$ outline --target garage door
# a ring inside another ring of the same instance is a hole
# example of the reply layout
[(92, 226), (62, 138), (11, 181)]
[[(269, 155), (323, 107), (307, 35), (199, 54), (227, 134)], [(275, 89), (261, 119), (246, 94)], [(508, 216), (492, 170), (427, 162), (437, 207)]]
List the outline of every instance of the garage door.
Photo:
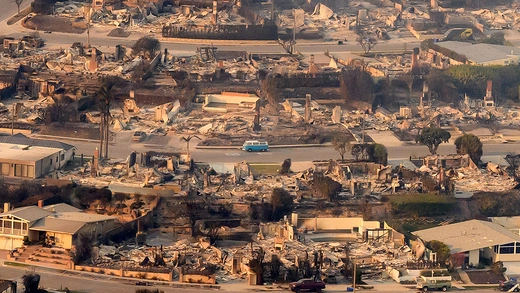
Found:
[(520, 275), (520, 262), (503, 262), (504, 265), (507, 269), (505, 273), (507, 275)]
[(3, 237), (0, 237), (0, 249), (3, 250), (12, 250), (12, 246), (11, 248), (12, 242), (10, 238)]
[(5, 237), (0, 237), (0, 250), (12, 250), (15, 248), (21, 247), (23, 244), (23, 240), (21, 239), (13, 239)]

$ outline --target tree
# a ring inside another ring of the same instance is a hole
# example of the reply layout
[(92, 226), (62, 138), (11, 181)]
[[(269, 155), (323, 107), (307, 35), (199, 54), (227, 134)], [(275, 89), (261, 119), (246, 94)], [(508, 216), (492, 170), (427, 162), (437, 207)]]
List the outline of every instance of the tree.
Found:
[(428, 242), (426, 246), (431, 250), (436, 253), (438, 262), (444, 264), (449, 260), (451, 253), (449, 246), (444, 243), (440, 241), (435, 240), (431, 240), (433, 241)]
[(483, 153), (483, 145), (479, 138), (472, 134), (464, 134), (456, 139), (455, 142), (456, 149), (458, 154), (468, 154), (475, 164), (478, 164)]
[(513, 153), (509, 153), (511, 154), (507, 154), (504, 159), (508, 163), (509, 167), (508, 168), (513, 175), (516, 181), (520, 181), (520, 169), (519, 171), (520, 163), (520, 155)]
[(286, 174), (290, 173), (291, 163), (291, 159), (289, 158), (287, 159), (285, 159), (281, 166), (280, 171), (279, 169), (279, 174)]
[(439, 145), (444, 142), (448, 142), (452, 135), (447, 131), (437, 127), (425, 127), (421, 132), (416, 139), (416, 142), (426, 145), (432, 155), (435, 155), (437, 151)]
[(75, 247), (75, 250), (71, 252), (74, 264), (79, 264), (83, 262), (87, 262), (91, 259), (93, 246), (93, 239), (87, 234), (80, 234), (78, 237), (78, 243)]
[(191, 201), (187, 203), (186, 204), (186, 210), (185, 208), (186, 215), (189, 219), (191, 228), (191, 233), (193, 237), (197, 234), (196, 227), (196, 221), (200, 219), (202, 216), (202, 212), (204, 209), (202, 203), (195, 201)]
[(70, 121), (73, 114), (73, 110), (70, 104), (66, 102), (60, 101), (55, 101), (48, 109), (50, 117), (53, 122), (58, 122), (62, 126), (64, 126), (67, 121)]
[(31, 274), (26, 274), (22, 277), (22, 281), (25, 288), (25, 293), (37, 293), (40, 281), (40, 276), (39, 274), (35, 274), (29, 273)]
[(135, 55), (143, 54), (144, 56), (150, 58), (151, 60), (154, 56), (156, 51), (159, 51), (161, 46), (159, 41), (153, 37), (149, 37), (145, 36), (140, 38), (136, 42), (132, 47), (132, 53)]
[(412, 100), (411, 99), (411, 95), (413, 90), (413, 85), (417, 77), (415, 73), (411, 71), (410, 71), (403, 74), (399, 75), (399, 78), (406, 84), (408, 91), (408, 101)]
[(481, 42), (484, 43), (498, 45), (506, 45), (506, 43), (505, 36), (503, 32), (494, 32), (496, 33), (492, 33), (490, 36), (483, 38)]
[(19, 13), (17, 13), (19, 16), (20, 12), (20, 7), (23, 2), (23, 0), (13, 0), (13, 1), (17, 6), (17, 12)]
[(252, 271), (256, 274), (257, 280), (256, 284), (263, 284), (264, 266), (265, 253), (261, 247), (259, 247), (258, 250), (253, 251), (252, 253), (252, 257), (248, 264), (248, 265)]
[(375, 163), (381, 164), (385, 166), (387, 165), (388, 154), (387, 149), (384, 145), (376, 143), (374, 144), (373, 157)]
[(341, 161), (344, 162), (344, 156), (348, 149), (350, 149), (350, 142), (352, 141), (351, 137), (347, 136), (337, 136), (333, 138), (332, 143), (333, 146), (335, 150), (339, 153), (341, 157)]
[(313, 193), (317, 195), (317, 197), (323, 198), (329, 201), (333, 200), (336, 195), (342, 190), (342, 185), (338, 182), (329, 177), (325, 176), (323, 173), (319, 173), (315, 172), (313, 176), (312, 183), (312, 187)]
[(183, 137), (180, 139), (186, 141), (187, 156), (190, 158), (190, 141), (194, 138), (196, 138), (200, 140), (202, 139), (195, 135), (190, 135)]
[(99, 154), (101, 158), (108, 159), (108, 154), (109, 128), (111, 115), (110, 112), (110, 108), (115, 98), (115, 88), (122, 83), (121, 78), (114, 76), (106, 76), (99, 79), (101, 85), (96, 95), (96, 103), (99, 110), (101, 114), (100, 131), (100, 147)]
[(342, 97), (347, 103), (351, 103), (353, 101), (361, 101), (366, 102), (372, 104), (373, 93), (375, 89), (375, 85), (373, 79), (369, 73), (362, 68), (356, 67), (354, 68), (346, 68), (342, 69), (340, 77), (340, 90)]
[(363, 49), (365, 53), (364, 55), (367, 56), (375, 45), (377, 45), (378, 41), (377, 39), (369, 37), (359, 37), (358, 39), (357, 37), (357, 42), (360, 44)]
[(289, 193), (289, 192), (282, 188), (274, 188), (271, 195), (272, 215), (274, 221), (278, 221), (290, 212), (292, 212), (294, 203), (293, 197)]

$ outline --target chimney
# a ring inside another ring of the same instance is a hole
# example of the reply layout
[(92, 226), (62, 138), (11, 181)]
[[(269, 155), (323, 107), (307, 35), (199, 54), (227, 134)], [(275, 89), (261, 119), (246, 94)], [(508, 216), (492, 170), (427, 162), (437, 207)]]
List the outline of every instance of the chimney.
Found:
[(11, 207), (9, 202), (5, 202), (7, 203), (4, 203), (4, 211), (2, 212), (6, 213), (11, 210)]
[(215, 0), (213, 2), (213, 8), (212, 23), (213, 25), (217, 25), (217, 17), (218, 9), (217, 4), (219, 3)]
[(485, 100), (492, 100), (492, 80), (488, 80), (487, 83), (486, 93)]
[(98, 66), (97, 65), (97, 54), (96, 49), (92, 49), (91, 58), (90, 62), (89, 63), (89, 70), (94, 72), (95, 71), (96, 71)]
[(218, 63), (218, 68), (223, 68), (224, 66), (224, 61), (223, 60), (219, 60)]
[(431, 0), (430, 7), (431, 5), (431, 9), (436, 9), (438, 8), (438, 4), (437, 0)]
[(417, 48), (413, 48), (412, 57), (411, 69), (413, 70), (417, 68), (418, 66), (418, 60), (419, 48), (415, 47)]
[(99, 162), (99, 149), (96, 147), (93, 158), (93, 162), (91, 164), (91, 177), (96, 177), (97, 175), (98, 168)]
[(305, 114), (305, 120), (307, 123), (310, 122), (311, 116), (311, 94), (306, 94)]
[(292, 213), (291, 216), (291, 224), (296, 227), (297, 226), (298, 218), (298, 214), (296, 213)]
[(115, 46), (115, 61), (119, 61), (121, 58), (121, 44), (120, 46), (119, 44)]
[(309, 61), (310, 65), (314, 64), (314, 54), (311, 54), (309, 58)]
[(44, 204), (44, 200), (38, 200), (38, 206), (39, 208), (43, 208)]

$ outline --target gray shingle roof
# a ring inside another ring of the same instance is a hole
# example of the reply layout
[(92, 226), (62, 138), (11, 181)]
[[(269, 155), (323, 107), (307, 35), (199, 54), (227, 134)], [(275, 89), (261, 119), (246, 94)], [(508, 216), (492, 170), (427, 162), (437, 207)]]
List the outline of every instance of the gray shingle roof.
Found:
[(516, 234), (504, 227), (496, 223), (478, 220), (471, 220), (442, 226), (411, 232), (426, 242), (434, 240), (438, 240), (446, 244), (450, 247), (452, 253), (464, 252), (492, 246), (514, 242), (520, 242), (520, 235)]
[(71, 149), (76, 147), (69, 144), (58, 141), (48, 140), (33, 139), (26, 136), (20, 133), (12, 136), (0, 136), (0, 143), (16, 144), (23, 145), (29, 145), (42, 147), (55, 148), (67, 150)]
[(27, 207), (22, 207), (11, 210), (7, 212), (3, 213), (0, 214), (0, 217), (7, 215), (11, 215), (27, 221), (32, 222), (45, 217), (51, 215), (52, 213), (36, 206), (25, 206)]
[(468, 60), (479, 64), (489, 62), (496, 60), (508, 59), (512, 55), (520, 55), (520, 49), (515, 47), (497, 45), (481, 43), (477, 44), (472, 44), (463, 42), (449, 41), (439, 42), (435, 43), (435, 44), (455, 52), (462, 55), (466, 56)]
[(86, 224), (83, 222), (72, 221), (64, 219), (51, 217), (47, 217), (40, 219), (36, 222), (30, 227), (31, 230), (52, 232), (74, 234), (82, 228)]
[(60, 204), (48, 205), (44, 206), (43, 209), (47, 210), (47, 211), (59, 213), (68, 212), (80, 212), (81, 210), (70, 205), (63, 203), (58, 203)]

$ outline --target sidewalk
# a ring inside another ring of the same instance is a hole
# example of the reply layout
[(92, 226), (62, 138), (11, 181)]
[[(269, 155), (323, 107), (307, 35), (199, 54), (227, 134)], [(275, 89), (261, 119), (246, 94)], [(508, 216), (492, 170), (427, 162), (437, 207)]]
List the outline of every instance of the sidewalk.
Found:
[(14, 268), (24, 269), (26, 270), (34, 268), (34, 272), (41, 271), (54, 273), (62, 275), (77, 276), (82, 276), (83, 278), (102, 279), (128, 284), (134, 284), (137, 282), (145, 282), (148, 284), (158, 286), (162, 285), (177, 288), (199, 289), (212, 290), (217, 290), (221, 289), (221, 285), (199, 284), (184, 283), (172, 281), (172, 282), (149, 280), (133, 278), (108, 275), (91, 272), (73, 270), (63, 269), (58, 269), (41, 266), (8, 260), (1, 258), (0, 260), (0, 264), (4, 266), (11, 266)]

